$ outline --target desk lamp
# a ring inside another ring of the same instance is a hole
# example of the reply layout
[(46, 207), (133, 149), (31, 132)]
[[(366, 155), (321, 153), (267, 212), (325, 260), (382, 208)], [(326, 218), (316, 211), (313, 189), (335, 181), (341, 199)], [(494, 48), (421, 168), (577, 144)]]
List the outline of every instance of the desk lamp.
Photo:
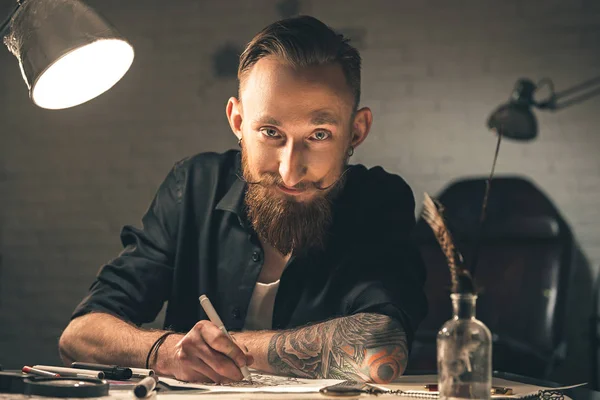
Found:
[[(470, 270), (474, 276), (477, 262), (481, 237), (485, 220), (486, 210), (490, 189), (502, 136), (519, 141), (529, 141), (535, 139), (538, 134), (538, 127), (536, 118), (532, 111), (533, 107), (543, 110), (557, 111), (600, 94), (600, 76), (583, 82), (561, 92), (555, 92), (553, 81), (547, 78), (542, 79), (536, 84), (526, 78), (519, 79), (516, 83), (508, 103), (503, 104), (494, 110), (487, 120), (487, 126), (490, 130), (495, 131), (498, 137), (495, 154), (490, 175), (487, 181), (480, 217), (478, 232)], [(550, 92), (546, 99), (538, 102), (533, 95), (544, 86), (548, 86)]]
[[(536, 118), (532, 112), (532, 107), (544, 110), (557, 111), (600, 94), (600, 77), (596, 77), (559, 92), (555, 92), (552, 80), (545, 78), (535, 84), (529, 79), (519, 79), (516, 83), (509, 102), (498, 107), (489, 117), (487, 123), (488, 128), (498, 132), (502, 131), (502, 135), (511, 139), (524, 141), (534, 139), (538, 133)], [(549, 86), (550, 94), (545, 100), (538, 102), (534, 99), (534, 94), (545, 85)]]
[(133, 62), (134, 54), (132, 46), (126, 41), (103, 19), (88, 6), (77, 0), (18, 0), (12, 12), (0, 26), (0, 36), (9, 30), (3, 41), (13, 55), (17, 57), (23, 78), (29, 90), (30, 97), (35, 104), (45, 109), (63, 109), (78, 105), (88, 101), (108, 90), (122, 78)]

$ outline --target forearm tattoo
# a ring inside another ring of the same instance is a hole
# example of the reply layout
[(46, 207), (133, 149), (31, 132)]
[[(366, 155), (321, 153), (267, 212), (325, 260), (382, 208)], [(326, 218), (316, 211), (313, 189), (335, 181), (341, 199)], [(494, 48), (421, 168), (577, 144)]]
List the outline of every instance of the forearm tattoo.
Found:
[(408, 353), (406, 335), (400, 324), (388, 316), (369, 313), (363, 313), (293, 330), (276, 333), (270, 341), (268, 351), (268, 361), (276, 373), (308, 378), (351, 379), (379, 383), (390, 382), (403, 373), (407, 363)]

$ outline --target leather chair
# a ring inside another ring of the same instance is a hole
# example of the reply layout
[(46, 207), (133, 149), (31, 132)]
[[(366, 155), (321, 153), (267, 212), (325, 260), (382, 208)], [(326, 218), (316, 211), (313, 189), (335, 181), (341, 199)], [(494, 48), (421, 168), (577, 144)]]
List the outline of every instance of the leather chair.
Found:
[[(480, 291), (477, 302), (477, 318), (485, 323), (493, 334), (493, 369), (546, 379), (558, 360), (564, 357), (566, 349), (565, 320), (567, 288), (572, 257), (573, 241), (571, 230), (549, 198), (531, 182), (521, 177), (497, 177), (492, 182), (485, 225), (482, 232), (475, 278)], [(436, 334), (443, 323), (452, 317), (449, 287), (450, 277), (446, 261), (430, 228), (423, 219), (419, 218), (414, 234), (427, 268), (426, 292), (429, 300), (429, 312), (415, 336), (407, 373), (431, 372), (436, 370)], [(448, 185), (437, 197), (446, 209), (445, 216), (458, 247), (468, 266), (473, 257), (475, 239), (479, 234), (479, 218), (487, 178), (458, 179)]]

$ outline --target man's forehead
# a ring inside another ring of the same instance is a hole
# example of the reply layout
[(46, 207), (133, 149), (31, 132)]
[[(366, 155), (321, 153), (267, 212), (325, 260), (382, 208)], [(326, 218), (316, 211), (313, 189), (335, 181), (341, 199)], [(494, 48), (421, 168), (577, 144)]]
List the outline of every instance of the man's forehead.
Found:
[(246, 75), (240, 88), (240, 100), (252, 100), (252, 102), (287, 101), (293, 100), (297, 102), (307, 101), (311, 103), (317, 108), (323, 108), (327, 104), (334, 102), (353, 104), (353, 97), (340, 64), (333, 64), (296, 68), (274, 57), (270, 56), (259, 60)]

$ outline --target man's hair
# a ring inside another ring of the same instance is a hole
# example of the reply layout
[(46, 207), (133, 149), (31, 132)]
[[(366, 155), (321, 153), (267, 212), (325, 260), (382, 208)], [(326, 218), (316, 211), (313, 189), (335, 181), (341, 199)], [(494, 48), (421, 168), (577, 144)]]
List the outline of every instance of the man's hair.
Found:
[(245, 75), (257, 61), (266, 56), (274, 56), (296, 68), (334, 64), (338, 64), (342, 67), (345, 77), (354, 97), (354, 112), (358, 107), (360, 101), (361, 69), (361, 58), (358, 50), (349, 44), (349, 39), (345, 38), (314, 17), (306, 16), (299, 16), (278, 21), (267, 26), (253, 38), (241, 55), (238, 70), (239, 91)]

